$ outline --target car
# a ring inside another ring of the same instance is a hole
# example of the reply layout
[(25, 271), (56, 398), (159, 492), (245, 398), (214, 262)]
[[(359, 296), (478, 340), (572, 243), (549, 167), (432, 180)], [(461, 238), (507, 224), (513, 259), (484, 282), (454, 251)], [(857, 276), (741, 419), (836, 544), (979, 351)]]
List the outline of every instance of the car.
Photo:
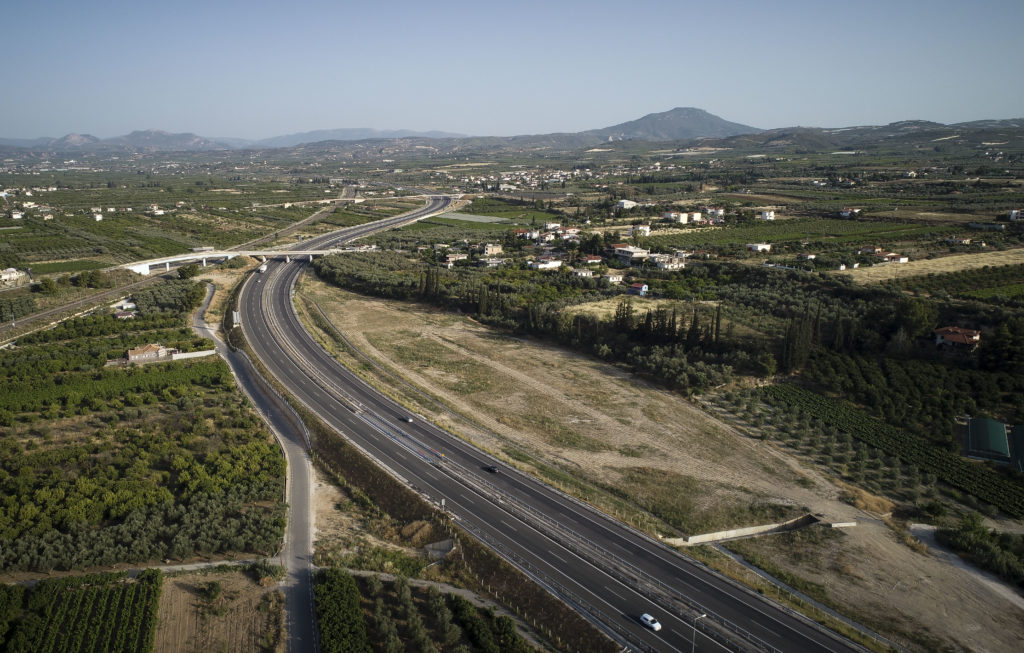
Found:
[(645, 613), (640, 616), (640, 622), (645, 626), (649, 628), (654, 631), (660, 631), (662, 627), (659, 621), (650, 614)]
[(500, 470), (499, 469), (496, 465), (489, 465), (484, 467), (484, 470), (491, 473), (496, 473)]
[(410, 416), (403, 416), (401, 419), (406, 422), (409, 423), (413, 423), (413, 418)]

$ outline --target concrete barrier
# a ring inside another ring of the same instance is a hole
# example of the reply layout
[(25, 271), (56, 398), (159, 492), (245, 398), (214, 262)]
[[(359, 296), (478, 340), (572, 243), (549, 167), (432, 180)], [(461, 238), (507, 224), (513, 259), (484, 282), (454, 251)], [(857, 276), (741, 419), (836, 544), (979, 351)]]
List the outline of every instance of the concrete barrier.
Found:
[(204, 351), (188, 352), (176, 352), (171, 355), (171, 360), (178, 360), (210, 356), (216, 354), (216, 350), (202, 350)]
[(805, 515), (785, 522), (740, 528), (690, 536), (683, 538), (665, 538), (663, 541), (673, 546), (688, 546), (710, 542), (746, 537), (756, 535), (793, 530), (819, 522), (818, 518), (810, 514)]

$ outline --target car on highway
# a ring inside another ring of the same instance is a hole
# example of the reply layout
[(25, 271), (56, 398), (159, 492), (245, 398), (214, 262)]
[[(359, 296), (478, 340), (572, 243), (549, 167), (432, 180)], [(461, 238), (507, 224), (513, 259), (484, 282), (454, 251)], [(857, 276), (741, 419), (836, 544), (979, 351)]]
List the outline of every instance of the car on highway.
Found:
[(500, 470), (499, 469), (496, 465), (489, 465), (484, 467), (484, 470), (491, 473), (496, 473)]
[(661, 630), (662, 626), (658, 620), (650, 614), (644, 613), (639, 618), (640, 622), (645, 626), (656, 632)]
[(400, 419), (405, 422), (409, 423), (413, 423), (413, 418), (410, 416), (404, 416)]

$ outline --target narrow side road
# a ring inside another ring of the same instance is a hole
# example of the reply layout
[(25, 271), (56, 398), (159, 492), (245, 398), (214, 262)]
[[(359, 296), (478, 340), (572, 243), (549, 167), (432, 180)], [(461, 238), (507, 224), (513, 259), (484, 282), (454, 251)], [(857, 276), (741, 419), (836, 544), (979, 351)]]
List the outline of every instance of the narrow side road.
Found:
[(304, 428), (296, 415), (280, 396), (266, 385), (243, 352), (234, 352), (219, 338), (215, 328), (205, 323), (204, 316), (214, 293), (214, 286), (208, 283), (206, 298), (193, 319), (193, 328), (197, 333), (214, 341), (218, 354), (227, 361), (238, 384), (253, 403), (275, 435), (284, 451), (287, 463), (286, 501), (288, 505), (287, 523), (283, 545), (279, 557), (287, 575), (280, 588), (284, 591), (287, 619), (287, 650), (292, 653), (317, 653), (319, 649), (316, 629), (312, 590), (313, 553), (312, 470)]

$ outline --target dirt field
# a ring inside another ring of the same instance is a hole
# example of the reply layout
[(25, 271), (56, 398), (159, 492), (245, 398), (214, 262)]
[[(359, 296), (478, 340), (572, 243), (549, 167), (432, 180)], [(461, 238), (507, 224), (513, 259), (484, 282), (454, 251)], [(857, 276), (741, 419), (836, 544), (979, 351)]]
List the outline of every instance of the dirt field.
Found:
[[(685, 518), (746, 526), (751, 515), (736, 507), (758, 503), (777, 503), (824, 514), (826, 520), (858, 522), (829, 543), (835, 565), (817, 555), (803, 561), (800, 573), (820, 574), (826, 593), (874, 623), (886, 624), (883, 634), (920, 651), (931, 647), (908, 642), (907, 633), (919, 633), (918, 641), (955, 642), (976, 650), (1005, 651), (1020, 649), (1024, 638), (1024, 613), (975, 576), (936, 557), (915, 552), (878, 515), (840, 501), (842, 491), (815, 468), (766, 442), (749, 438), (681, 397), (640, 382), (615, 367), (531, 340), (504, 336), (464, 318), (400, 303), (364, 298), (328, 287), (306, 277), (300, 293), (316, 299), (337, 327), (364, 353), (442, 403), (445, 408), (411, 391), (395, 391), (412, 409), (528, 471), (552, 466), (579, 479), (605, 482), (632, 491), (637, 502), (684, 496), (694, 505), (680, 507)], [(660, 522), (650, 528), (667, 536), (679, 533)], [(481, 429), (453, 416), (447, 410), (472, 417)], [(762, 540), (771, 552), (771, 538)]]
[(890, 264), (837, 271), (833, 274), (849, 275), (856, 283), (875, 283), (934, 273), (951, 272), (990, 266), (1014, 265), (1024, 263), (1024, 249), (1012, 249), (1010, 250), (973, 253), (953, 255), (929, 260), (913, 260), (903, 264)]
[(219, 326), (223, 318), (223, 307), (228, 298), (231, 288), (253, 267), (259, 264), (258, 260), (243, 256), (247, 263), (245, 268), (230, 269), (220, 267), (203, 270), (197, 278), (201, 281), (211, 281), (215, 287), (215, 292), (205, 316), (206, 322), (212, 326)]
[[(283, 636), (284, 626), (283, 597), (275, 587), (262, 587), (240, 571), (208, 571), (172, 576), (165, 579), (160, 600), (154, 650), (158, 653), (268, 652), (283, 653), (285, 649)], [(219, 583), (219, 592), (210, 590), (210, 583)]]

